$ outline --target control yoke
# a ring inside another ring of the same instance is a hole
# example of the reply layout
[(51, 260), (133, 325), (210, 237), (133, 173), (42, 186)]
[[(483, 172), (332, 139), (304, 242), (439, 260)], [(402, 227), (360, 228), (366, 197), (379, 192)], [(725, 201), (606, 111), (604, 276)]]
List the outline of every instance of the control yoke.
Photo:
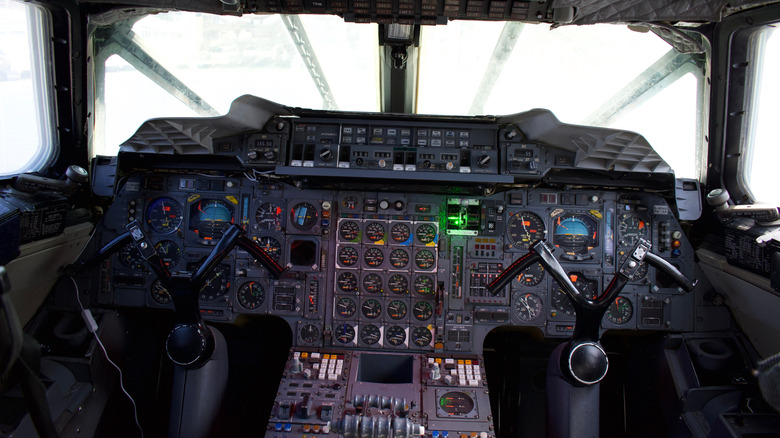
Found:
[(126, 245), (132, 242), (157, 276), (161, 283), (169, 292), (172, 298), (176, 312), (177, 324), (167, 338), (166, 349), (169, 357), (175, 364), (190, 368), (198, 368), (208, 361), (214, 348), (213, 334), (204, 324), (201, 317), (199, 305), (199, 291), (204, 285), (208, 276), (236, 246), (246, 251), (266, 268), (273, 277), (278, 279), (285, 270), (253, 241), (245, 236), (245, 231), (237, 224), (230, 224), (223, 231), (223, 235), (211, 252), (195, 272), (170, 272), (137, 221), (127, 224), (127, 231), (112, 240), (102, 248), (91, 258), (85, 262), (80, 261), (66, 270), (69, 274), (86, 271), (92, 269)]
[(529, 252), (514, 262), (486, 287), (489, 292), (494, 296), (523, 270), (536, 263), (541, 263), (570, 298), (576, 311), (576, 322), (573, 335), (561, 357), (561, 368), (574, 385), (591, 385), (599, 382), (606, 374), (608, 367), (607, 357), (599, 342), (599, 329), (604, 313), (642, 263), (646, 262), (667, 274), (686, 291), (691, 291), (697, 283), (688, 279), (674, 266), (666, 260), (651, 252), (651, 243), (644, 239), (639, 239), (602, 294), (593, 299), (582, 294), (574, 285), (553, 254), (554, 248), (544, 240), (534, 242), (529, 248)]

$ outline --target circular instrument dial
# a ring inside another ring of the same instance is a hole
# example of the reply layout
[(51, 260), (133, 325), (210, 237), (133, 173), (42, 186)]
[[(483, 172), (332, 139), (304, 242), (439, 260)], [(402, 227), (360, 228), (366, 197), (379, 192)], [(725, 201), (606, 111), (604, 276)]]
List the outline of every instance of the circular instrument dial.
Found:
[(292, 225), (299, 230), (310, 230), (317, 222), (319, 213), (317, 209), (311, 204), (307, 202), (301, 202), (292, 207), (290, 211), (290, 217)]
[(530, 322), (535, 320), (542, 316), (543, 308), (543, 304), (542, 300), (538, 295), (530, 293), (521, 294), (514, 306), (514, 310), (516, 315), (521, 321)]
[(166, 305), (172, 303), (172, 298), (170, 294), (166, 288), (161, 284), (160, 280), (156, 280), (152, 283), (150, 291), (152, 299), (157, 303), (161, 305)]
[(251, 281), (242, 284), (237, 293), (237, 298), (240, 305), (244, 308), (250, 310), (254, 310), (260, 307), (264, 303), (266, 295), (265, 291), (261, 284), (257, 282)]
[(302, 326), (300, 330), (300, 335), (302, 341), (308, 344), (313, 344), (319, 341), (321, 332), (319, 327), (313, 324), (309, 323)]
[(388, 304), (387, 309), (387, 314), (391, 319), (398, 320), (402, 319), (406, 316), (407, 312), (407, 308), (406, 304), (402, 301), (398, 300), (393, 300)]
[(407, 294), (409, 293), (409, 282), (407, 278), (403, 275), (399, 274), (394, 274), (388, 278), (388, 289), (393, 293), (398, 295)]
[(359, 240), (360, 236), (360, 230), (358, 222), (348, 220), (340, 223), (339, 228), (339, 234), (340, 238), (344, 241), (354, 242)]
[(355, 330), (353, 326), (349, 324), (341, 324), (335, 327), (335, 337), (337, 341), (343, 344), (347, 344), (352, 342), (355, 337)]
[(454, 391), (444, 394), (439, 400), (439, 407), (446, 413), (451, 415), (460, 416), (466, 415), (473, 411), (475, 403), (472, 397), (465, 393), (460, 391)]
[(281, 204), (274, 202), (265, 202), (260, 205), (256, 211), (255, 217), (256, 221), (256, 227), (261, 230), (280, 231), (282, 228), (284, 216), (284, 209)]
[(275, 261), (278, 262), (280, 261), (282, 251), (282, 247), (280, 243), (274, 238), (269, 236), (264, 236), (257, 239), (257, 244), (265, 251), (267, 255)]
[(383, 224), (378, 222), (371, 222), (366, 225), (365, 232), (366, 237), (369, 241), (374, 242), (379, 242), (384, 240), (385, 236), (385, 228)]
[(144, 265), (144, 258), (138, 250), (133, 243), (128, 243), (121, 249), (118, 256), (121, 263), (125, 266), (129, 268), (136, 269), (142, 269)]
[(397, 326), (391, 326), (385, 330), (385, 338), (387, 342), (391, 345), (396, 346), (403, 344), (406, 340), (406, 332), (403, 327)]
[(180, 227), (183, 220), (183, 214), (181, 206), (178, 202), (171, 198), (167, 197), (161, 197), (152, 201), (148, 206), (146, 210), (146, 221), (149, 227), (155, 232), (163, 234), (169, 234), (174, 232)]
[(543, 266), (539, 263), (530, 266), (524, 270), (518, 275), (517, 279), (518, 283), (522, 286), (535, 286), (539, 284), (544, 278), (544, 270)]
[(412, 311), (414, 318), (420, 321), (425, 321), (431, 318), (433, 314), (433, 306), (428, 302), (423, 301), (419, 301), (414, 304)]
[(339, 316), (343, 318), (348, 318), (354, 315), (356, 311), (357, 307), (355, 302), (353, 299), (346, 297), (342, 297), (337, 299), (336, 304), (336, 311)]
[(350, 293), (354, 293), (358, 291), (358, 280), (354, 273), (350, 272), (342, 272), (337, 278), (337, 284), (340, 290), (344, 292)]
[(195, 232), (201, 240), (208, 242), (213, 243), (222, 236), (222, 232), (227, 225), (234, 222), (233, 207), (224, 200), (212, 199), (203, 199), (193, 203), (190, 207), (190, 213), (189, 228)]
[(379, 301), (375, 299), (369, 299), (364, 301), (361, 307), (361, 312), (363, 316), (369, 319), (375, 319), (381, 315), (382, 307)]
[(358, 250), (354, 247), (348, 246), (344, 246), (339, 248), (338, 257), (339, 263), (343, 266), (352, 266), (356, 264), (359, 260), (359, 255)]
[(372, 324), (368, 324), (361, 327), (360, 334), (360, 339), (364, 344), (369, 345), (373, 345), (378, 343), (381, 339), (381, 331), (377, 326)]
[(389, 257), (390, 263), (392, 267), (398, 269), (402, 269), (408, 265), (410, 257), (406, 249), (396, 248), (391, 251)]
[(373, 268), (379, 268), (384, 261), (384, 254), (380, 248), (376, 247), (370, 247), (365, 250), (363, 257), (363, 260), (366, 266)]
[(374, 294), (381, 293), (383, 289), (383, 281), (381, 276), (375, 273), (370, 273), (363, 277), (362, 285), (365, 292)]
[(554, 222), (554, 244), (567, 252), (578, 254), (584, 254), (599, 245), (599, 225), (597, 220), (588, 214), (565, 214), (556, 218)]
[(415, 264), (419, 269), (428, 270), (434, 266), (436, 262), (435, 256), (431, 250), (423, 249), (418, 251), (415, 255)]
[[(213, 300), (226, 294), (229, 290), (231, 282), (231, 269), (230, 265), (222, 264), (216, 267), (211, 275), (207, 279), (200, 290), (200, 299), (206, 301)], [(196, 266), (191, 266), (188, 270), (193, 271)]]
[[(576, 316), (573, 303), (566, 292), (555, 282), (553, 286), (552, 305), (555, 310), (567, 316)], [(568, 275), (570, 279), (579, 292), (589, 299), (595, 299), (598, 295), (598, 281), (588, 279), (577, 272), (573, 272)]]
[(390, 232), (391, 239), (393, 243), (401, 244), (408, 242), (411, 236), (411, 231), (407, 223), (396, 223), (392, 225)]
[(162, 260), (164, 265), (170, 270), (178, 264), (181, 258), (181, 249), (177, 243), (171, 240), (162, 240), (155, 245), (155, 249)]
[(428, 244), (433, 243), (436, 239), (437, 234), (436, 229), (433, 225), (429, 224), (423, 224), (419, 226), (418, 225), (415, 235), (418, 241), (424, 244)]
[(638, 216), (625, 214), (627, 215), (620, 215), (618, 228), (619, 234), (619, 245), (626, 247), (633, 247), (640, 238), (647, 239), (649, 235), (649, 228), (648, 223)]
[(417, 294), (425, 296), (431, 296), (435, 294), (435, 288), (433, 278), (427, 275), (421, 275), (416, 277), (414, 281), (414, 290)]
[(525, 211), (521, 211), (509, 216), (507, 223), (507, 235), (509, 243), (516, 249), (522, 249), (527, 250), (532, 243), (538, 240), (544, 239), (546, 230), (543, 219), (535, 213)]
[(630, 300), (622, 296), (618, 296), (610, 305), (606, 311), (605, 316), (610, 323), (617, 325), (622, 325), (627, 323), (633, 317), (633, 306), (630, 301)]
[(426, 327), (417, 327), (412, 331), (411, 338), (412, 342), (417, 346), (422, 348), (430, 346), (431, 342), (433, 338), (431, 331)]
[(358, 209), (359, 205), (359, 201), (357, 197), (353, 196), (346, 196), (342, 201), (342, 206), (345, 210), (349, 211), (353, 211)]

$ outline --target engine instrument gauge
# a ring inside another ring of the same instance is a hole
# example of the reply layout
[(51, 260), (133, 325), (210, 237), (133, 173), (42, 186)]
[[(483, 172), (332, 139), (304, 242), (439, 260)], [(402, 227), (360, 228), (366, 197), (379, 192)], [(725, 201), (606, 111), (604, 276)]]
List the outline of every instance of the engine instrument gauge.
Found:
[(260, 307), (264, 303), (266, 295), (265, 291), (261, 284), (255, 281), (252, 281), (241, 284), (237, 293), (237, 300), (241, 307), (250, 310), (254, 310)]
[(258, 245), (265, 251), (267, 255), (275, 261), (279, 262), (281, 257), (282, 249), (281, 245), (275, 238), (268, 236), (262, 236), (257, 241)]
[(257, 208), (255, 216), (256, 222), (256, 227), (261, 230), (276, 231), (282, 230), (284, 217), (284, 209), (281, 204), (274, 202), (264, 202)]
[(392, 225), (390, 232), (390, 236), (393, 243), (401, 244), (408, 243), (411, 236), (411, 231), (407, 223), (396, 223)]
[(358, 280), (354, 273), (350, 272), (342, 272), (337, 278), (336, 282), (340, 290), (344, 292), (350, 293), (354, 293), (358, 291)]
[(320, 337), (320, 328), (313, 324), (309, 323), (302, 326), (300, 330), (300, 335), (302, 341), (308, 344), (313, 344), (319, 341)]
[(335, 331), (335, 337), (337, 341), (343, 344), (347, 344), (352, 342), (355, 337), (355, 329), (352, 325), (344, 323), (336, 326)]
[(621, 296), (617, 296), (610, 305), (605, 313), (605, 316), (610, 323), (617, 325), (624, 325), (633, 317), (633, 306), (628, 298)]
[(385, 338), (388, 343), (393, 346), (397, 346), (403, 344), (406, 340), (406, 333), (405, 329), (399, 326), (391, 326), (385, 330)]
[(339, 225), (339, 236), (343, 241), (354, 242), (358, 241), (360, 238), (360, 231), (359, 224), (354, 221), (348, 220), (346, 221), (342, 221)]
[(544, 222), (542, 218), (534, 213), (526, 211), (521, 211), (510, 215), (507, 221), (507, 237), (510, 244), (513, 248), (527, 250), (532, 243), (538, 240), (544, 239), (546, 230)]
[(554, 245), (569, 253), (580, 254), (585, 254), (592, 249), (599, 245), (599, 224), (597, 220), (588, 214), (564, 214), (556, 218), (554, 222)]
[(127, 243), (119, 252), (119, 261), (125, 266), (129, 268), (136, 269), (142, 269), (144, 265), (144, 258), (138, 250), (133, 243)]
[(357, 307), (355, 302), (353, 299), (346, 297), (342, 297), (337, 299), (335, 307), (338, 315), (343, 318), (348, 318), (354, 315), (356, 311)]
[(412, 311), (414, 318), (420, 321), (425, 321), (430, 319), (433, 313), (433, 306), (429, 302), (423, 301), (419, 301), (414, 304)]
[(179, 229), (183, 220), (183, 214), (181, 206), (178, 202), (171, 198), (167, 197), (161, 197), (152, 201), (148, 206), (146, 210), (146, 221), (149, 227), (155, 232), (163, 234), (169, 234), (174, 232)]
[(373, 345), (378, 343), (381, 339), (381, 331), (377, 326), (372, 324), (368, 324), (361, 327), (360, 332), (360, 339), (364, 344), (369, 345)]
[(544, 278), (544, 270), (543, 266), (539, 263), (530, 266), (524, 270), (518, 275), (517, 279), (518, 283), (522, 286), (535, 286), (541, 283)]
[(224, 200), (212, 199), (203, 199), (193, 203), (190, 207), (190, 211), (189, 228), (195, 232), (202, 241), (214, 244), (222, 236), (222, 232), (227, 225), (234, 222), (234, 208)]
[(356, 264), (359, 260), (359, 255), (358, 251), (355, 247), (349, 246), (344, 246), (339, 248), (338, 255), (338, 259), (339, 263), (343, 266), (352, 266)]
[(292, 207), (290, 211), (290, 217), (292, 225), (299, 230), (310, 230), (317, 222), (319, 214), (317, 209), (311, 204), (307, 202), (301, 202)]
[(368, 240), (372, 242), (380, 242), (384, 240), (386, 231), (384, 225), (378, 222), (371, 222), (366, 225), (365, 230), (365, 235)]
[(376, 294), (381, 293), (383, 289), (383, 282), (382, 278), (379, 274), (373, 273), (369, 273), (363, 277), (362, 283), (363, 289), (366, 293)]
[(155, 280), (152, 284), (150, 290), (151, 296), (153, 300), (157, 303), (161, 305), (166, 305), (172, 303), (172, 298), (170, 294), (166, 288), (162, 284), (159, 280)]
[(409, 281), (404, 275), (400, 274), (394, 274), (389, 277), (387, 282), (389, 291), (393, 293), (398, 295), (407, 294), (409, 293)]
[(391, 251), (389, 257), (390, 263), (392, 267), (398, 269), (402, 269), (408, 265), (410, 257), (406, 249), (396, 248)]
[(433, 243), (436, 239), (437, 234), (436, 229), (433, 225), (429, 224), (423, 224), (418, 226), (415, 233), (416, 238), (419, 242), (427, 245)]
[(435, 294), (435, 288), (433, 278), (427, 275), (421, 275), (416, 277), (414, 281), (414, 290), (417, 294), (425, 296), (431, 296)]
[(362, 303), (361, 308), (361, 312), (363, 316), (369, 319), (375, 319), (381, 315), (382, 307), (379, 301), (375, 299), (368, 299)]
[(407, 312), (407, 308), (406, 304), (402, 301), (398, 300), (392, 300), (387, 306), (387, 314), (391, 319), (398, 320), (402, 319), (406, 316)]
[(452, 391), (446, 393), (441, 396), (438, 402), (439, 408), (445, 413), (454, 416), (464, 416), (472, 412), (475, 406), (475, 401), (471, 396), (461, 391)]
[(155, 248), (163, 263), (169, 270), (175, 267), (180, 262), (182, 250), (177, 243), (171, 240), (162, 240), (155, 245)]
[(371, 268), (379, 268), (384, 261), (384, 254), (380, 248), (376, 247), (368, 247), (365, 251), (363, 256), (363, 260), (365, 265)]
[(430, 250), (426, 249), (423, 249), (418, 251), (415, 255), (415, 264), (419, 269), (428, 270), (435, 266), (436, 261), (434, 253)]
[(426, 327), (417, 327), (412, 331), (411, 338), (412, 342), (417, 346), (422, 348), (426, 347), (430, 345), (433, 338), (431, 331)]
[(640, 238), (648, 239), (649, 233), (649, 225), (641, 218), (634, 214), (624, 214), (620, 216), (618, 225), (619, 239), (619, 245), (626, 247), (633, 247)]
[(521, 321), (530, 322), (535, 320), (542, 316), (544, 306), (542, 300), (538, 295), (530, 293), (520, 294), (514, 306), (514, 311), (516, 315)]
[[(226, 264), (219, 264), (206, 280), (201, 288), (199, 292), (200, 299), (206, 301), (213, 300), (226, 294), (229, 290), (231, 282), (231, 266)], [(187, 270), (191, 272), (195, 271), (200, 265), (202, 263), (188, 264)]]

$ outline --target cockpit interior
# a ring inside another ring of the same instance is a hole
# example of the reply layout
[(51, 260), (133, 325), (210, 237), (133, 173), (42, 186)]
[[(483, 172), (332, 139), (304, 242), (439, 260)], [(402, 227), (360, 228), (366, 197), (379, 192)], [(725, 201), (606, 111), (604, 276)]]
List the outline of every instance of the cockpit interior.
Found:
[(780, 437), (780, 199), (772, 176), (780, 159), (776, 128), (780, 110), (780, 2), (760, 0), (220, 0), (0, 0), (0, 437), (18, 437), (512, 438), (517, 437)]

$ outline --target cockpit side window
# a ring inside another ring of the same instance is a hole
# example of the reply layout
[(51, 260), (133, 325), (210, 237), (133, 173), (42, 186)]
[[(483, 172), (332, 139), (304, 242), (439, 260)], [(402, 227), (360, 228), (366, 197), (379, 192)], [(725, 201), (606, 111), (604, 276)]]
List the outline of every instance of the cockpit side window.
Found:
[(50, 45), (51, 21), (49, 15), (45, 10), (31, 4), (8, 0), (0, 0), (0, 177), (15, 175), (24, 172), (41, 170), (50, 163), (55, 154), (56, 136), (54, 128), (51, 63), (52, 58)]

